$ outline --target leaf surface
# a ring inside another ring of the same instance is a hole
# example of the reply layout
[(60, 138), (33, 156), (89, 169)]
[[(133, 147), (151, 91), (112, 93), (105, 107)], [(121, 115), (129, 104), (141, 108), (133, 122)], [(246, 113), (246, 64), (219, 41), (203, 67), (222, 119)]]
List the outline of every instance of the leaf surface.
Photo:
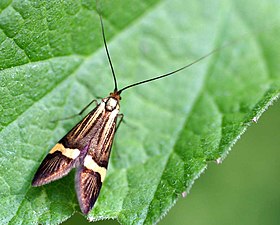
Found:
[[(101, 4), (108, 44), (120, 87), (174, 70), (193, 61), (225, 43), (232, 44), (192, 67), (166, 79), (128, 90), (122, 94), (121, 110), (125, 115), (126, 124), (122, 124), (117, 133), (109, 166), (109, 171), (96, 206), (89, 215), (90, 221), (113, 217), (123, 224), (152, 224), (160, 220), (185, 190), (189, 190), (194, 181), (205, 169), (209, 162), (222, 160), (246, 128), (263, 113), (279, 94), (280, 79), (279, 70), (280, 48), (279, 44), (280, 30), (279, 1), (270, 1), (234, 0), (222, 1), (216, 0), (203, 2), (178, 0), (170, 1), (104, 1)], [(37, 188), (31, 187), (31, 180), (41, 161), (49, 150), (79, 119), (55, 122), (50, 121), (76, 114), (95, 96), (106, 97), (113, 88), (113, 83), (103, 46), (98, 17), (93, 0), (43, 1), (10, 1), (0, 2), (0, 134), (1, 147), (0, 152), (0, 205), (0, 219), (3, 224), (58, 224), (70, 217), (74, 212), (79, 210), (74, 189), (74, 172), (59, 181)]]

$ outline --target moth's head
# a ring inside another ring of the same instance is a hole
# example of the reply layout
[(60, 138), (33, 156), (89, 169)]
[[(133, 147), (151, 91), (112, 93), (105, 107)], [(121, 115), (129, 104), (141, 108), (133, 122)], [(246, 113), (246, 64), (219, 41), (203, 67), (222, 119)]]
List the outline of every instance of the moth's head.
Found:
[(119, 107), (119, 102), (121, 99), (120, 93), (119, 95), (117, 92), (110, 93), (110, 95), (107, 99), (106, 97), (105, 105), (106, 103), (106, 109), (109, 111), (113, 111), (115, 109), (119, 109), (120, 105)]
[(115, 91), (109, 94), (111, 95), (109, 97), (115, 98), (118, 102), (118, 104), (121, 99), (121, 97), (119, 91)]

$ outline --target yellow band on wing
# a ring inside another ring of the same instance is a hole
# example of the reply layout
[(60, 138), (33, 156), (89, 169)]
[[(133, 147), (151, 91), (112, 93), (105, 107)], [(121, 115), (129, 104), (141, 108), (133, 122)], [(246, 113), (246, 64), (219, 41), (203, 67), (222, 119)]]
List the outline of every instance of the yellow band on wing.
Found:
[(49, 154), (53, 154), (54, 152), (59, 151), (65, 156), (72, 159), (76, 159), (80, 154), (80, 150), (79, 149), (75, 149), (65, 148), (62, 143), (57, 143), (51, 150), (49, 153)]
[(90, 155), (87, 155), (84, 160), (84, 165), (86, 168), (99, 173), (101, 177), (101, 182), (103, 182), (105, 178), (107, 169), (98, 165), (92, 158)]

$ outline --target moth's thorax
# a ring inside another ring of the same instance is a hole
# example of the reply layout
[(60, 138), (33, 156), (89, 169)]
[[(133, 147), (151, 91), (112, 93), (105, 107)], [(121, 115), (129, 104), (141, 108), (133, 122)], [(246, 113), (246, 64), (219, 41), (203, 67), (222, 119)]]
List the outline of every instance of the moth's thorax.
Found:
[(115, 109), (119, 110), (120, 106), (119, 108), (119, 103), (118, 99), (117, 99), (113, 97), (108, 97), (101, 100), (105, 103), (106, 110), (111, 111), (115, 110)]

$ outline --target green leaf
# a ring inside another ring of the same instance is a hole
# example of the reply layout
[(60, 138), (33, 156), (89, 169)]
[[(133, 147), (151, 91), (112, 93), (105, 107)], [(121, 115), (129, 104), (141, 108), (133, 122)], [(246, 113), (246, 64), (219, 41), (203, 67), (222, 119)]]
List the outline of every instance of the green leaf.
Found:
[[(215, 48), (233, 41), (230, 45), (192, 67), (166, 79), (130, 89), (122, 94), (121, 110), (125, 115), (126, 124), (122, 124), (117, 133), (111, 156), (108, 174), (95, 207), (88, 216), (90, 220), (114, 218), (123, 224), (152, 224), (160, 220), (185, 190), (189, 191), (194, 181), (205, 169), (209, 162), (223, 159), (246, 128), (266, 110), (280, 94), (280, 55), (279, 46), (280, 29), (279, 1), (271, 1), (236, 0), (190, 1), (179, 0), (161, 1), (150, 0), (140, 1), (112, 1), (104, 0), (100, 2), (105, 25), (107, 40), (120, 87), (176, 69), (206, 54)], [(79, 210), (74, 189), (74, 172), (60, 180), (38, 188), (31, 187), (31, 180), (41, 161), (49, 150), (79, 119), (55, 122), (50, 122), (77, 113), (95, 96), (107, 96), (114, 86), (103, 47), (99, 21), (95, 8), (95, 0), (39, 1), (6, 0), (0, 2), (0, 113), (0, 162), (0, 205), (0, 219), (3, 224), (58, 224), (70, 217), (74, 212)]]

